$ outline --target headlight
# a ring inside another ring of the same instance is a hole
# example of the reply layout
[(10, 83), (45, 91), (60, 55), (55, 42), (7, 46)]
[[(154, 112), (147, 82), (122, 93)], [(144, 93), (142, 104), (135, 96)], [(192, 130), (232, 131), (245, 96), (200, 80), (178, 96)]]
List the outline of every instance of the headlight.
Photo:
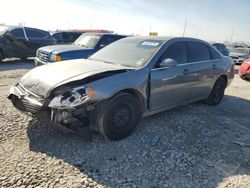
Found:
[(62, 57), (60, 55), (54, 54), (52, 53), (50, 57), (50, 60), (55, 62), (60, 61), (62, 61)]
[(53, 98), (54, 99), (50, 102), (49, 107), (62, 109), (63, 108), (73, 108), (82, 104), (89, 100), (89, 99), (95, 95), (95, 91), (92, 88), (88, 87), (78, 87), (68, 91), (64, 92), (64, 93)]

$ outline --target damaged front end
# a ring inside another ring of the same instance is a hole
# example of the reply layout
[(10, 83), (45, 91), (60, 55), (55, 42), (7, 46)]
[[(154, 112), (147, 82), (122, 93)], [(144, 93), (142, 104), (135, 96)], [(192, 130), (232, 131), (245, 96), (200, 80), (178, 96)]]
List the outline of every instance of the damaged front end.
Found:
[(71, 127), (74, 123), (74, 127), (82, 127), (90, 124), (92, 128), (96, 129), (96, 115), (95, 110), (97, 105), (101, 102), (105, 101), (106, 96), (102, 96), (102, 92), (96, 92), (94, 88), (90, 87), (94, 82), (108, 77), (129, 71), (128, 69), (118, 69), (116, 70), (110, 70), (104, 71), (90, 75), (83, 74), (72, 77), (73, 73), (65, 79), (61, 74), (55, 83), (48, 80), (42, 75), (37, 73), (41, 72), (34, 69), (35, 73), (30, 73), (24, 76), (19, 83), (12, 87), (10, 91), (10, 95), (8, 97), (17, 109), (38, 119), (38, 121), (47, 122), (51, 122), (62, 125), (67, 128), (72, 129)]
[(30, 92), (23, 87), (20, 82), (11, 88), (10, 93), (8, 97), (19, 111), (37, 118), (40, 122), (51, 122), (62, 125), (72, 131), (77, 131), (77, 128), (82, 127), (89, 125), (92, 120), (90, 120), (93, 116), (91, 112), (95, 109), (95, 105), (99, 102), (89, 102), (90, 99), (95, 95), (95, 91), (91, 88), (82, 86), (83, 87), (68, 88), (70, 87), (61, 87), (53, 92), (52, 98), (45, 99)]
[[(48, 106), (50, 108), (51, 112), (51, 121), (56, 123), (65, 124), (77, 123), (88, 124), (89, 122), (89, 112), (93, 110), (96, 103), (97, 102), (89, 102), (91, 99), (95, 94), (95, 90), (89, 87), (81, 86), (80, 87), (70, 88), (58, 88), (60, 89), (54, 91), (55, 98), (54, 96), (52, 100), (51, 100)], [(57, 94), (60, 93), (62, 94)]]

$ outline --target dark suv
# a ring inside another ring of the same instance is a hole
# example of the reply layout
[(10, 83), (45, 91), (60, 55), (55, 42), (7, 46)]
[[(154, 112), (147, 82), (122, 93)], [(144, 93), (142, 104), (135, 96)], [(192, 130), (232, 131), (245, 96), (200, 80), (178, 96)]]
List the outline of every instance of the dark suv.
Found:
[(21, 58), (34, 57), (37, 49), (43, 46), (51, 45), (56, 43), (56, 40), (51, 36), (49, 32), (37, 29), (26, 27), (11, 27), (1, 26), (0, 29), (0, 61), (5, 58), (13, 58), (11, 57)]
[(38, 66), (50, 63), (67, 60), (76, 59), (87, 58), (102, 48), (117, 40), (127, 37), (128, 36), (114, 34), (102, 33), (83, 33), (73, 44), (69, 45), (58, 45), (48, 46), (40, 48), (37, 50), (37, 54), (35, 60), (35, 65)]
[(225, 56), (229, 56), (229, 50), (224, 44), (220, 43), (214, 43), (213, 46)]
[(63, 31), (56, 31), (58, 32), (51, 33), (53, 37), (57, 40), (57, 44), (63, 44), (72, 43), (82, 34), (81, 32), (77, 32)]

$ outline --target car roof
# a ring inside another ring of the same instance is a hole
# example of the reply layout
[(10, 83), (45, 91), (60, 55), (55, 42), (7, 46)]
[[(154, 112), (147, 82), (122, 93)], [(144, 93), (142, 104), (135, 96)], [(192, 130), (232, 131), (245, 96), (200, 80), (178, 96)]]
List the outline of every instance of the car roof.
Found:
[(181, 37), (165, 36), (157, 36), (159, 37), (151, 36), (137, 36), (133, 37), (128, 37), (131, 38), (145, 40), (158, 40), (164, 42), (171, 41), (173, 40), (177, 42), (182, 41), (197, 42), (208, 44), (209, 44), (209, 43), (203, 40), (195, 38), (187, 37)]
[(32, 29), (39, 30), (40, 31), (50, 33), (48, 31), (39, 29), (37, 28), (27, 27), (23, 26), (25, 27), (21, 26), (9, 26), (7, 30), (9, 31), (15, 29), (23, 28), (28, 29)]
[(116, 34), (110, 33), (105, 33), (91, 32), (87, 32), (82, 34), (91, 35), (97, 35), (102, 36), (106, 35), (111, 36), (122, 36), (127, 37), (127, 35)]
[(221, 43), (214, 43), (211, 45), (220, 45), (227, 46), (225, 44)]
[(81, 34), (81, 32), (69, 31), (54, 31), (49, 33), (51, 33), (51, 35), (59, 33), (77, 33)]

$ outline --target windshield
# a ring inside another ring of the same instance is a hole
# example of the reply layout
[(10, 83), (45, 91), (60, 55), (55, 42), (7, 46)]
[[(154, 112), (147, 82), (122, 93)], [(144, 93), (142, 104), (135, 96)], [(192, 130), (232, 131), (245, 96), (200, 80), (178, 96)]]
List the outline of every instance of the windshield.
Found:
[(88, 35), (84, 34), (80, 36), (74, 43), (75, 45), (79, 45), (84, 46), (88, 48), (94, 48), (100, 39), (102, 37), (98, 35)]
[(159, 40), (150, 39), (146, 40), (135, 38), (125, 38), (111, 44), (96, 53), (90, 57), (90, 59), (102, 61), (109, 63), (115, 64), (119, 64), (124, 66), (133, 67), (143, 67), (156, 52), (161, 46), (163, 43), (163, 41)]
[(230, 52), (234, 53), (238, 53), (245, 54), (249, 52), (249, 49), (243, 48), (234, 48), (230, 50), (232, 51)]
[(4, 34), (8, 29), (8, 27), (4, 26), (0, 26), (0, 35)]

